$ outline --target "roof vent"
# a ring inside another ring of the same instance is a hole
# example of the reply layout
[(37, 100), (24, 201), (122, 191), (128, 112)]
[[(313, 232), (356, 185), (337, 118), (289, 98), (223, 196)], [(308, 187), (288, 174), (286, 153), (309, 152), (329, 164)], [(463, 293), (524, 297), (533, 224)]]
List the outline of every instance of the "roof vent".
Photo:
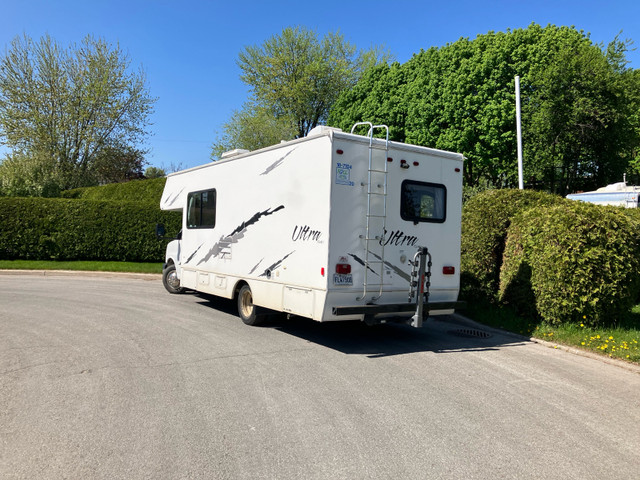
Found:
[(248, 153), (250, 153), (250, 150), (244, 149), (234, 149), (223, 153), (220, 158), (221, 160), (225, 160), (241, 155)]
[(324, 125), (319, 125), (315, 127), (307, 134), (307, 137), (326, 134), (330, 132), (341, 132), (343, 131), (339, 128), (326, 126)]

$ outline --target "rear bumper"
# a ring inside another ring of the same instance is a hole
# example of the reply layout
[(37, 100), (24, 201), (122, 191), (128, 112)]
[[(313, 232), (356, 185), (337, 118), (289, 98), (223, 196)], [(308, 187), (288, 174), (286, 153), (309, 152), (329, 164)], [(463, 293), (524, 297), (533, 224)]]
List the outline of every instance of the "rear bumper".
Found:
[[(362, 315), (369, 316), (407, 313), (416, 311), (416, 303), (406, 303), (392, 304), (370, 305), (342, 306), (333, 307), (332, 312), (334, 316)], [(466, 307), (466, 302), (459, 301), (453, 302), (430, 302), (425, 305), (425, 310), (430, 311), (443, 310), (462, 309)]]

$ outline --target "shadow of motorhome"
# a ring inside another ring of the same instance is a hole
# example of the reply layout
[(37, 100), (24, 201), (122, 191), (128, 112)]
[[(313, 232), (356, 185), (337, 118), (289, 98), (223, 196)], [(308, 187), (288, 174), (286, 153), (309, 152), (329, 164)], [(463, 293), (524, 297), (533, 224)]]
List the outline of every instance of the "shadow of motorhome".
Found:
[[(287, 318), (284, 313), (273, 312), (260, 327), (246, 327), (250, 328), (272, 328), (289, 335), (347, 354), (365, 355), (374, 358), (422, 352), (444, 353), (485, 351), (496, 350), (501, 347), (522, 345), (526, 343), (510, 336), (474, 327), (453, 316), (431, 317), (418, 329), (399, 323), (387, 323), (373, 326), (369, 326), (360, 321), (320, 322), (301, 317)], [(198, 303), (235, 317), (240, 322), (235, 301), (207, 294), (197, 293)]]
[[(222, 297), (199, 292), (194, 292), (197, 298), (198, 298), (197, 303), (219, 311), (226, 314), (233, 315), (237, 317), (238, 314), (236, 302), (233, 300)], [(239, 322), (241, 320), (238, 318)]]
[(276, 328), (284, 333), (348, 354), (366, 355), (370, 358), (374, 358), (422, 352), (445, 353), (483, 351), (496, 350), (500, 347), (522, 345), (526, 343), (505, 335), (492, 333), (466, 325), (452, 317), (448, 317), (429, 318), (422, 328), (417, 329), (403, 324), (392, 323), (370, 326), (358, 321), (330, 322), (321, 323), (303, 318), (292, 318), (281, 322)]

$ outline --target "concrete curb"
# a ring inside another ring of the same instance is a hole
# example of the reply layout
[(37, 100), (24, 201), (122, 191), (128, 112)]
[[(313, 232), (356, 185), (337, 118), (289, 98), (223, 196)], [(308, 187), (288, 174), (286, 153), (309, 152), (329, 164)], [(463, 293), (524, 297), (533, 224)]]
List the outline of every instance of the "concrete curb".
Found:
[(145, 280), (150, 281), (161, 280), (162, 276), (161, 274), (134, 273), (126, 272), (89, 271), (61, 270), (26, 270), (0, 269), (0, 275), (12, 275), (35, 276), (43, 276), (47, 277), (62, 276), (92, 277), (113, 278), (128, 278)]
[(640, 365), (624, 361), (616, 358), (612, 358), (589, 351), (544, 340), (533, 337), (529, 337), (491, 327), (481, 324), (458, 313), (453, 313), (453, 317), (471, 327), (481, 330), (510, 337), (522, 341), (527, 341), (551, 348), (561, 350), (576, 355), (596, 360), (628, 370), (635, 373), (640, 374)]

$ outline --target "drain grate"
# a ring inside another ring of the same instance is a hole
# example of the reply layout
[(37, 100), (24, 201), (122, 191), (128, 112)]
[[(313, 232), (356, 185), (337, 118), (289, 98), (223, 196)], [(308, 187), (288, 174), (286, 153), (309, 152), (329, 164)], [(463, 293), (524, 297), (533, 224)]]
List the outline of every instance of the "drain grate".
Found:
[(453, 335), (464, 337), (479, 338), (489, 338), (492, 336), (490, 333), (480, 330), (469, 328), (463, 328), (461, 329), (454, 330), (447, 332)]

